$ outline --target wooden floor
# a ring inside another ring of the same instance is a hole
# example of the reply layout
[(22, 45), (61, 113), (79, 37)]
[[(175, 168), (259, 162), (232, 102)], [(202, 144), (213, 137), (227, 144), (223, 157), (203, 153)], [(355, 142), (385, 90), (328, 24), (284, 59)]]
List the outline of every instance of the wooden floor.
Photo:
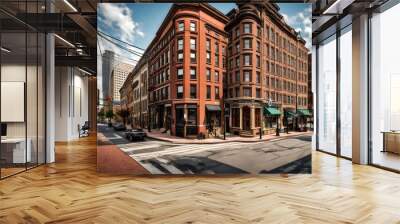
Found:
[(400, 175), (372, 167), (353, 165), (348, 161), (318, 152), (313, 152), (313, 175), (307, 175), (252, 177), (192, 177), (188, 178), (162, 177), (153, 178), (124, 176), (112, 176), (96, 173), (96, 146), (94, 137), (77, 142), (57, 145), (57, 163), (43, 166), (4, 180), (0, 181), (0, 223), (166, 223), (170, 224), (189, 223), (308, 223), (400, 223)]

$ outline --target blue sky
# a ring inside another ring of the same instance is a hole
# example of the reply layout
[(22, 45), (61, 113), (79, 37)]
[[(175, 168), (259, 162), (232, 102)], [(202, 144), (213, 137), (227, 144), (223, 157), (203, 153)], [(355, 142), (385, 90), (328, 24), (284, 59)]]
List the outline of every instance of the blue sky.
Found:
[[(131, 43), (138, 47), (145, 48), (150, 43), (172, 4), (168, 3), (102, 3), (98, 5), (98, 28), (99, 30), (124, 41)], [(302, 36), (307, 42), (307, 46), (310, 47), (311, 39), (311, 4), (299, 3), (279, 3), (280, 12), (284, 17), (287, 23), (300, 32)], [(131, 54), (99, 38), (99, 42), (101, 50), (109, 49), (114, 51), (122, 57), (128, 57), (135, 60), (140, 58)], [(225, 14), (235, 7), (236, 3), (210, 3), (216, 8)], [(140, 52), (140, 49), (130, 48), (133, 50)]]

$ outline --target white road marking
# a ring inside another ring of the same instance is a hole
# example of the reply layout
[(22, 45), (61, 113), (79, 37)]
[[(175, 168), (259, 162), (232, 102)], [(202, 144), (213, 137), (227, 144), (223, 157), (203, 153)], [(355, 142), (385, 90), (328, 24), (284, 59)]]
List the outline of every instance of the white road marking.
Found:
[(156, 159), (158, 162), (158, 164), (167, 170), (171, 173), (174, 174), (184, 174), (183, 172), (174, 166), (170, 164), (168, 164), (168, 161), (164, 159), (160, 158), (156, 158)]
[(155, 167), (150, 163), (144, 162), (140, 162), (141, 165), (148, 171), (152, 174), (165, 174), (165, 173), (161, 171), (157, 168)]
[(123, 139), (123, 137), (120, 137), (122, 136), (115, 134), (117, 133), (113, 133), (113, 136), (115, 137), (108, 137), (106, 138), (110, 140)]
[(123, 148), (121, 148), (123, 151), (128, 152), (141, 150), (146, 149), (158, 148), (162, 146), (159, 144), (148, 144), (150, 145), (147, 145), (133, 146), (134, 147), (127, 145)]
[(131, 155), (134, 159), (138, 160), (142, 160), (151, 158), (155, 158), (167, 155), (185, 155), (198, 153), (210, 151), (216, 151), (223, 150), (229, 148), (235, 148), (240, 147), (244, 145), (248, 145), (248, 143), (243, 143), (231, 142), (233, 143), (219, 144), (212, 144), (214, 145), (206, 144), (194, 144), (181, 146), (173, 147), (158, 151), (152, 152), (145, 152), (132, 155)]

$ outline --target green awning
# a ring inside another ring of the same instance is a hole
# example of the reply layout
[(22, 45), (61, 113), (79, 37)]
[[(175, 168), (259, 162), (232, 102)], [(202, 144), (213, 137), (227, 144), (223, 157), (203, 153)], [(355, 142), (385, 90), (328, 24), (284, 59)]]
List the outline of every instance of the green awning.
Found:
[(212, 112), (220, 112), (221, 110), (221, 109), (220, 105), (206, 105), (206, 107), (207, 111)]
[(312, 116), (312, 114), (310, 110), (306, 109), (298, 109), (297, 112), (300, 116)]
[(286, 111), (285, 112), (285, 117), (296, 117), (296, 113), (294, 111), (290, 111), (288, 110)]
[(280, 110), (274, 107), (264, 107), (264, 115), (271, 116), (280, 116), (281, 114), (281, 112), (279, 111)]

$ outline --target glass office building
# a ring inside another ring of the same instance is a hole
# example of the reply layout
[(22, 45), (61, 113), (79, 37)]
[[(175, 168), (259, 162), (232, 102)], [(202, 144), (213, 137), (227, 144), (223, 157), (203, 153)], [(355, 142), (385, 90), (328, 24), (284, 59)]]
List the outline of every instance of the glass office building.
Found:
[[(336, 8), (329, 4), (322, 11), (333, 14), (338, 13), (338, 16), (332, 16), (331, 24), (323, 26), (318, 19), (314, 23), (313, 32), (314, 73), (316, 100), (316, 118), (315, 146), (317, 150), (352, 160), (354, 163), (368, 164), (395, 171), (400, 171), (400, 99), (400, 65), (398, 59), (400, 31), (394, 28), (400, 19), (400, 4), (395, 1), (382, 1), (374, 6), (357, 2), (350, 5), (338, 4)], [(359, 9), (364, 7), (364, 11)]]

